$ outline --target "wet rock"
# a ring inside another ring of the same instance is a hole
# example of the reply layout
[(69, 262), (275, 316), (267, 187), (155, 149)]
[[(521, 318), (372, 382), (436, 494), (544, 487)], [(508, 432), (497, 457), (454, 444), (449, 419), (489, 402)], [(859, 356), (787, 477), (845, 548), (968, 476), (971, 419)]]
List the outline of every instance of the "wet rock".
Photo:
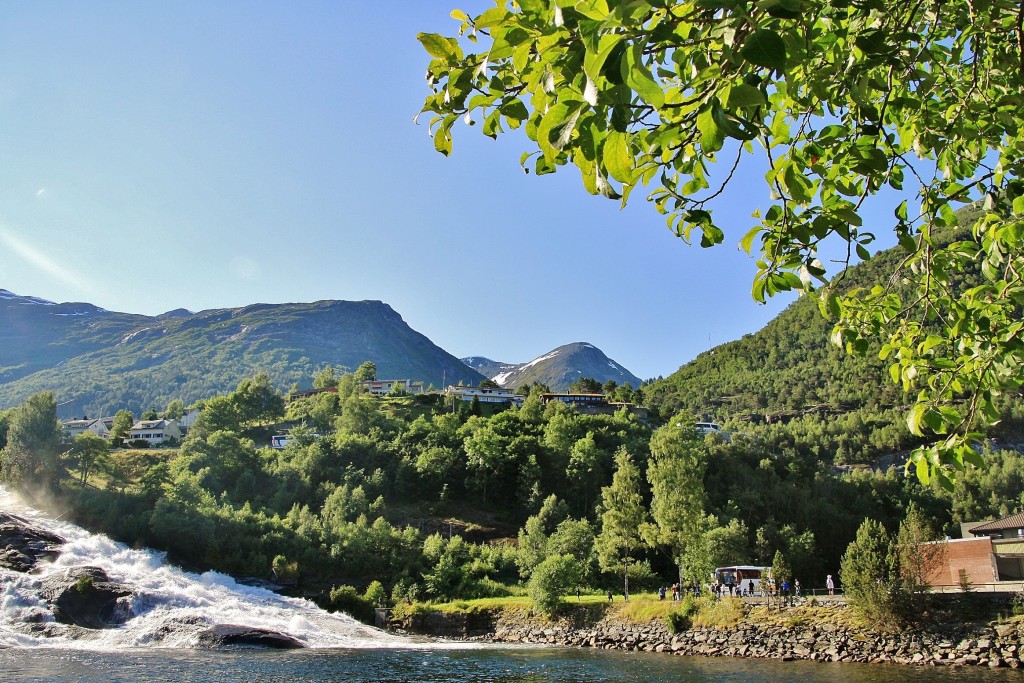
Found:
[(0, 566), (19, 572), (30, 572), (39, 561), (51, 560), (59, 555), (61, 546), (65, 543), (65, 539), (56, 534), (34, 526), (26, 520), (18, 516), (0, 512)]
[(130, 616), (130, 599), (136, 595), (136, 591), (126, 584), (111, 582), (104, 571), (97, 567), (75, 567), (45, 578), (42, 583), (40, 594), (51, 604), (54, 617), (58, 622), (93, 629), (109, 628), (123, 624)]
[(306, 647), (303, 643), (289, 635), (264, 629), (232, 625), (216, 625), (198, 634), (200, 646), (211, 647), (253, 647), (279, 649), (296, 649)]

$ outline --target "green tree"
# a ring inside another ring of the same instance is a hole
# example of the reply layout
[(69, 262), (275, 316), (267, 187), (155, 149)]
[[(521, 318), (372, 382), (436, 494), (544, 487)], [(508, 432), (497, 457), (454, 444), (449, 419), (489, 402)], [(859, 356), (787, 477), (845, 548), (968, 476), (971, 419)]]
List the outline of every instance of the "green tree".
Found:
[(567, 518), (567, 506), (554, 495), (550, 495), (544, 501), (539, 511), (528, 518), (518, 535), (518, 551), (517, 560), (522, 576), (527, 577), (531, 575), (532, 570), (546, 558), (548, 554), (549, 537), (558, 525)]
[(704, 502), (705, 498), (704, 477), (707, 466), (706, 453), (694, 427), (692, 416), (682, 413), (673, 418), (664, 426), (655, 431), (650, 440), (651, 456), (647, 471), (647, 478), (652, 491), (651, 514), (654, 524), (644, 527), (645, 538), (649, 543), (667, 546), (671, 556), (678, 569), (679, 582), (683, 583), (683, 557), (688, 543), (697, 539), (701, 533), (701, 525), (704, 520)]
[(2, 473), (5, 480), (17, 484), (37, 484), (56, 486), (61, 475), (60, 456), (60, 425), (56, 417), (56, 401), (53, 392), (42, 392), (32, 396), (14, 410), (9, 423), (6, 446), (3, 452)]
[(380, 581), (374, 580), (368, 586), (362, 598), (375, 607), (384, 607), (388, 601), (388, 596), (386, 591)]
[(70, 450), (70, 456), (76, 460), (82, 484), (87, 484), (90, 472), (103, 466), (105, 462), (109, 460), (109, 441), (91, 432), (86, 431), (76, 436)]
[(8, 429), (10, 420), (13, 413), (13, 409), (7, 410), (0, 410), (0, 449), (2, 449), (6, 446)]
[(124, 438), (130, 433), (131, 429), (135, 422), (135, 418), (130, 411), (122, 409), (117, 412), (114, 417), (110, 433), (111, 442), (116, 445), (120, 445)]
[(896, 551), (898, 555), (901, 576), (907, 591), (917, 594), (927, 592), (929, 585), (929, 578), (945, 563), (946, 545), (941, 538), (932, 520), (928, 518), (917, 504), (911, 501), (896, 536)]
[(229, 397), (236, 408), (238, 417), (242, 425), (252, 425), (270, 422), (281, 418), (284, 414), (284, 400), (280, 393), (273, 387), (268, 372), (259, 372), (251, 378), (247, 378), (241, 381), (236, 389)]
[(630, 454), (623, 448), (618, 451), (615, 457), (615, 469), (611, 484), (601, 490), (602, 501), (601, 530), (595, 541), (595, 546), (602, 571), (622, 571), (624, 583), (624, 597), (628, 602), (630, 565), (635, 561), (635, 554), (643, 545), (641, 529), (647, 518), (640, 491), (640, 474)]
[(749, 562), (748, 533), (746, 526), (737, 519), (733, 519), (725, 526), (720, 525), (716, 517), (710, 515), (697, 525), (698, 533), (687, 542), (683, 551), (681, 561), (684, 574), (702, 584), (709, 580), (715, 568), (727, 566), (747, 564)]
[(317, 370), (313, 377), (313, 388), (322, 389), (337, 388), (338, 384), (338, 374), (333, 366), (326, 366)]
[(183, 400), (175, 399), (168, 403), (167, 407), (163, 414), (163, 418), (170, 420), (179, 420), (183, 417), (185, 408)]
[(598, 394), (602, 393), (602, 386), (597, 380), (590, 378), (581, 378), (574, 381), (568, 388), (568, 393), (583, 394)]
[[(742, 167), (766, 168), (762, 205), (749, 232), (731, 237), (757, 256), (752, 295), (757, 301), (789, 289), (813, 293), (827, 276), (818, 247), (831, 238), (847, 243), (847, 258), (870, 258), (868, 249), (882, 225), (865, 225), (866, 208), (892, 199), (891, 232), (906, 254), (876, 286), (838, 296), (836, 288), (826, 286), (820, 299), (823, 311), (838, 318), (834, 339), (856, 353), (867, 352), (870, 339), (880, 339), (894, 381), (917, 396), (907, 418), (911, 432), (939, 438), (912, 457), (919, 477), (949, 483), (947, 466), (978, 460), (970, 445), (977, 424), (997, 419), (996, 395), (1021, 387), (1024, 353), (1018, 303), (1024, 294), (1024, 158), (1019, 96), (1024, 84), (1020, 6), (1017, 2), (953, 0), (941, 7), (889, 0), (867, 3), (774, 0), (760, 3), (651, 2), (530, 2), (500, 4), (473, 18), (458, 10), (452, 12), (467, 43), (434, 33), (417, 36), (431, 58), (426, 79), (433, 92), (423, 102), (436, 150), (449, 155), (455, 122), (469, 121), (490, 137), (521, 126), (533, 144), (520, 160), (539, 175), (570, 164), (578, 168), (586, 191), (625, 202), (639, 185), (655, 185), (649, 197), (677, 235), (709, 248), (727, 238), (713, 206)], [(951, 242), (939, 236), (956, 222), (953, 206), (980, 199), (968, 234)], [(957, 287), (965, 268), (982, 272), (979, 287)], [(910, 282), (902, 294), (886, 284), (901, 278)]]
[(353, 378), (356, 383), (360, 383), (366, 381), (373, 381), (377, 379), (377, 366), (371, 361), (367, 360), (359, 366), (353, 375)]
[(851, 605), (864, 619), (886, 626), (897, 624), (905, 617), (903, 601), (904, 594), (900, 577), (899, 560), (890, 536), (881, 523), (866, 518), (857, 531), (856, 538), (848, 547), (842, 558), (840, 574), (844, 591)]
[(561, 597), (580, 585), (583, 573), (580, 561), (571, 555), (564, 554), (547, 556), (534, 570), (528, 584), (528, 591), (531, 599), (536, 607), (542, 612), (549, 615), (554, 614), (561, 603)]

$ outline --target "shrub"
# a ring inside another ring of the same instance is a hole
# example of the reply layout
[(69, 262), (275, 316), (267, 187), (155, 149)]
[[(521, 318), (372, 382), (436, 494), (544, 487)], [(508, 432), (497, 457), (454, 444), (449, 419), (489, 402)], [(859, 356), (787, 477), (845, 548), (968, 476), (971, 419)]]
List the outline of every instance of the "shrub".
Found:
[(670, 633), (677, 634), (687, 630), (692, 626), (692, 619), (690, 615), (680, 612), (672, 611), (666, 617), (666, 624)]
[(546, 558), (533, 569), (529, 584), (529, 596), (538, 610), (549, 615), (555, 613), (561, 601), (561, 596), (569, 592), (579, 585), (582, 578), (582, 569), (578, 560), (569, 555), (554, 555)]
[(353, 586), (343, 585), (332, 589), (329, 596), (331, 610), (343, 612), (364, 623), (373, 623), (374, 617), (374, 606), (362, 596)]
[(1018, 593), (1014, 595), (1011, 604), (1011, 608), (1013, 616), (1019, 616), (1024, 615), (1024, 593)]
[(363, 599), (375, 607), (384, 607), (388, 600), (388, 595), (380, 581), (374, 580), (369, 585), (363, 595)]

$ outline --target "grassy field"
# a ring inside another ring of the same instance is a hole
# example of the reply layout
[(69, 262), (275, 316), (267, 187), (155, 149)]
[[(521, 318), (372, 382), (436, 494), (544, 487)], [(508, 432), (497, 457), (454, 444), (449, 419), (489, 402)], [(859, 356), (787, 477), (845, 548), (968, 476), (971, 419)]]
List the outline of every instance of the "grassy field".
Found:
[(595, 622), (606, 615), (625, 623), (642, 624), (657, 620), (670, 621), (674, 616), (685, 616), (688, 625), (730, 627), (743, 622), (747, 610), (740, 599), (728, 598), (717, 601), (709, 597), (695, 599), (691, 598), (680, 601), (662, 600), (654, 593), (632, 594), (628, 603), (618, 596), (609, 601), (606, 593), (583, 593), (579, 597), (572, 595), (564, 597), (562, 609), (556, 615), (545, 615), (536, 610), (530, 598), (523, 596), (462, 600), (444, 603), (415, 603), (396, 607), (395, 614), (400, 617), (422, 612), (440, 612), (444, 614), (473, 614), (488, 611), (509, 611), (519, 617), (546, 623), (556, 622), (567, 616), (579, 617), (582, 611)]

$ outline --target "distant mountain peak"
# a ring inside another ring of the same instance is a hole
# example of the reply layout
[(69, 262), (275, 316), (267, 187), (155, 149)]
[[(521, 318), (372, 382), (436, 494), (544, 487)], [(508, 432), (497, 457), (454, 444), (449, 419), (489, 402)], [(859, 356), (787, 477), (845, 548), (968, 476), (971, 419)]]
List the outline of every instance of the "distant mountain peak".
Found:
[(566, 391), (570, 385), (581, 378), (592, 378), (603, 384), (611, 379), (619, 385), (627, 383), (637, 389), (642, 381), (626, 369), (606, 356), (599, 348), (588, 342), (576, 342), (560, 346), (525, 363), (501, 363), (482, 356), (462, 358), (463, 363), (489, 377), (500, 386), (513, 389), (538, 382), (547, 385), (554, 391)]

